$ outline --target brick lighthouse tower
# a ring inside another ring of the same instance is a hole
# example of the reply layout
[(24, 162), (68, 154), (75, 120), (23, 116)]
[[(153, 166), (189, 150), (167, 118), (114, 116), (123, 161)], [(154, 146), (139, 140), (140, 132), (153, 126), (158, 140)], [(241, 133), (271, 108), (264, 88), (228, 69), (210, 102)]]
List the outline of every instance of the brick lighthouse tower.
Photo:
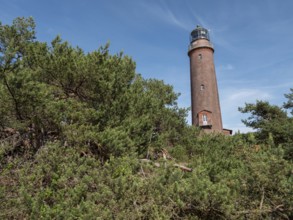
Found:
[(191, 32), (190, 39), (190, 43), (188, 53), (189, 58), (190, 56), (190, 66), (191, 88), (192, 119), (192, 125), (200, 127), (206, 132), (231, 133), (230, 130), (224, 129), (223, 131), (222, 119), (219, 100), (218, 89), (213, 56), (214, 50), (213, 45), (211, 44), (208, 30), (202, 27), (198, 26)]

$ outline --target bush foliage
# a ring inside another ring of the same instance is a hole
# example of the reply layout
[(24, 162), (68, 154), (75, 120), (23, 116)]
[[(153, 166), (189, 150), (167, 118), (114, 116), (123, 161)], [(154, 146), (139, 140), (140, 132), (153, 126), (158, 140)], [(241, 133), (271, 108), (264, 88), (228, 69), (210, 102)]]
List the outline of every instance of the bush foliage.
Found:
[[(256, 129), (255, 133), (226, 136), (214, 134), (207, 135), (187, 124), (185, 118), (189, 109), (179, 108), (176, 101), (178, 97), (171, 86), (157, 79), (145, 79), (135, 72), (135, 61), (121, 53), (114, 55), (109, 54), (109, 44), (87, 54), (80, 48), (75, 48), (58, 36), (49, 44), (37, 41), (35, 35), (35, 24), (33, 18), (16, 18), (11, 25), (0, 24), (0, 197), (0, 219), (261, 219), (289, 219), (293, 217), (292, 136), (292, 119), (279, 107), (260, 101), (255, 104), (248, 104), (239, 110), (252, 115), (243, 123)], [(283, 105), (288, 109), (292, 109), (292, 94), (287, 94), (288, 102)]]

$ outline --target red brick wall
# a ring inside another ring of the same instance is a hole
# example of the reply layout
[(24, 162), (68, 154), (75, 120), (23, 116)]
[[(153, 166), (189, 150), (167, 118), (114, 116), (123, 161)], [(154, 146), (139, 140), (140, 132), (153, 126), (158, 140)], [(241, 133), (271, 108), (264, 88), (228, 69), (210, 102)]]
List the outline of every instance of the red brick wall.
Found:
[(190, 72), (191, 82), (192, 114), (192, 124), (199, 127), (199, 123), (197, 115), (200, 111), (206, 110), (211, 112), (212, 119), (212, 127), (210, 130), (218, 132), (222, 132), (223, 129), (222, 124), (222, 120), (219, 99), (217, 82), (214, 64), (214, 59), (213, 55), (214, 51), (212, 46), (208, 40), (204, 39), (200, 39), (195, 41), (191, 44), (192, 49), (189, 50), (188, 54), (190, 58)]

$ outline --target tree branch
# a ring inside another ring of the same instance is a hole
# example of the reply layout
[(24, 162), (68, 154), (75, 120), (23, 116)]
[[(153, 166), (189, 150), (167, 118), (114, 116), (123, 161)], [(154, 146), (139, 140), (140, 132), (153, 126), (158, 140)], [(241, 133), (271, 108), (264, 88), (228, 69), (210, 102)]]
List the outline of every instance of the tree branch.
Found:
[(6, 78), (5, 73), (6, 68), (4, 68), (3, 71), (3, 77), (4, 83), (8, 90), (8, 91), (12, 98), (14, 102), (15, 108), (17, 119), (22, 120), (23, 120), (23, 118), (20, 112), (17, 100), (8, 82)]

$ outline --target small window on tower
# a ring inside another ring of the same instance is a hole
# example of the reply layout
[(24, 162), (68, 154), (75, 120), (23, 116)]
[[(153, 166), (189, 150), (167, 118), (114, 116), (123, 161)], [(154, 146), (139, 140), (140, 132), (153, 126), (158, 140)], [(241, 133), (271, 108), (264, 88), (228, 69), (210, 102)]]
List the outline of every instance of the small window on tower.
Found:
[(207, 125), (208, 121), (207, 119), (207, 115), (205, 114), (203, 114), (202, 117), (203, 125)]
[(202, 84), (201, 83), (200, 90), (204, 90), (205, 88), (206, 87)]
[(202, 60), (202, 54), (198, 54), (198, 59), (201, 60)]

